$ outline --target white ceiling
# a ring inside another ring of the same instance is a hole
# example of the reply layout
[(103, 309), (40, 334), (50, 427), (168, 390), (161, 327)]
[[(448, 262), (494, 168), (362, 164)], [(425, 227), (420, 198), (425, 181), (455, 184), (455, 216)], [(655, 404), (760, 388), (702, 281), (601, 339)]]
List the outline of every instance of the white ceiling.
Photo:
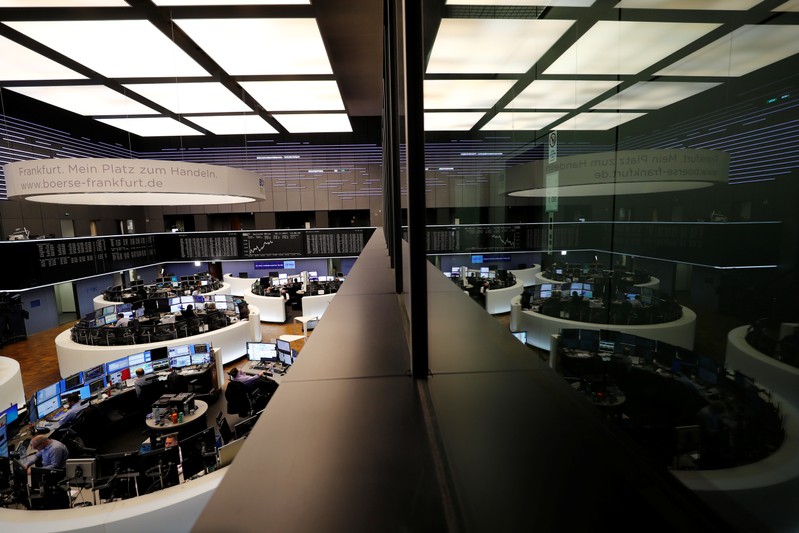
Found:
[[(333, 0), (147, 0), (128, 3), (120, 0), (0, 0), (0, 87), (142, 136), (277, 135), (336, 132), (349, 134), (360, 117), (379, 117), (382, 101), (380, 1), (361, 0), (340, 3)], [(799, 53), (799, 25), (790, 13), (799, 10), (795, 0), (765, 10), (757, 0), (623, 0), (617, 3), (588, 0), (437, 0), (428, 0), (444, 16), (426, 21), (435, 31), (428, 49), (425, 88), (425, 115), (427, 131), (534, 131), (540, 135), (551, 129), (598, 130), (613, 128)]]

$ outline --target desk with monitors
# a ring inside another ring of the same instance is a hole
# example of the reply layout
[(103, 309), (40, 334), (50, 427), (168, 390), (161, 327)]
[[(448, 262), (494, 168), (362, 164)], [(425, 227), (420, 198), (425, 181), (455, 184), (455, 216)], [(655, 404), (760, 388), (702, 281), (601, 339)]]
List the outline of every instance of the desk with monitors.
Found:
[[(709, 469), (736, 467), (763, 459), (779, 447), (784, 435), (778, 407), (771, 400), (771, 393), (756, 385), (753, 379), (738, 372), (729, 372), (713, 358), (658, 340), (609, 330), (563, 329), (557, 339), (555, 369), (571, 383), (581, 382), (580, 390), (590, 397), (607, 396), (616, 388), (623, 392), (625, 400), (618, 410), (624, 428), (663, 464), (672, 468)], [(694, 449), (686, 450), (678, 438), (691, 427), (697, 436)]]

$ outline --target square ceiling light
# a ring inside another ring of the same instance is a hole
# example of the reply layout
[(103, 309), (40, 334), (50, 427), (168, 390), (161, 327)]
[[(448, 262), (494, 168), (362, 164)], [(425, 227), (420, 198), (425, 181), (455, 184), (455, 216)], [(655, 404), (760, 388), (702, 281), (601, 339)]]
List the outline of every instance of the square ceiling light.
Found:
[(58, 20), (54, 21), (8, 21), (3, 23), (107, 77), (154, 77), (209, 76), (207, 72), (162, 33), (145, 20), (103, 20), (73, 21)]
[(47, 86), (25, 87), (8, 87), (7, 89), (84, 116), (106, 116), (153, 115), (156, 111), (120, 93), (102, 85), (81, 85), (79, 86)]
[(274, 81), (240, 82), (241, 86), (265, 109), (269, 111), (343, 111), (345, 107), (339, 92), (337, 83), (332, 80), (328, 81), (323, 80), (319, 81)]
[(590, 7), (596, 0), (447, 0), (447, 5), (469, 5), (492, 6), (526, 6), (559, 7)]
[(500, 112), (483, 127), (480, 131), (493, 130), (524, 131), (536, 131), (543, 130), (549, 125), (565, 116), (566, 113), (548, 112), (539, 113), (537, 112)]
[(574, 21), (564, 20), (486, 19), (459, 19), (445, 18), (441, 22), (427, 68), (427, 73), (504, 73), (519, 74), (527, 72), (541, 57), (572, 25)]
[(105, 118), (97, 119), (98, 121), (143, 137), (152, 137), (171, 136), (175, 137), (184, 136), (197, 136), (203, 134), (197, 130), (168, 117), (136, 117), (134, 118)]
[(128, 3), (124, 0), (0, 0), (0, 8), (21, 7), (29, 8), (56, 7), (130, 7)]
[(581, 106), (621, 83), (620, 81), (574, 80), (535, 80), (512, 100), (505, 108), (510, 109), (574, 109)]
[(237, 114), (235, 115), (201, 116), (186, 117), (187, 119), (217, 135), (223, 135), (274, 134), (278, 132), (261, 117), (253, 114)]
[(645, 115), (647, 113), (582, 113), (558, 125), (552, 129), (559, 130), (608, 130)]
[(272, 115), (291, 133), (327, 133), (352, 132), (352, 128), (348, 116), (344, 113), (316, 114), (278, 114), (276, 113)]
[(720, 26), (715, 23), (690, 23), (615, 21), (599, 21), (562, 55), (545, 70), (544, 74), (576, 75), (587, 74), (636, 74)]
[(504, 80), (496, 79), (492, 80), (424, 80), (424, 109), (488, 109), (494, 106), (499, 99), (515, 84), (517, 80)]
[(198, 82), (182, 83), (140, 84), (129, 84), (125, 87), (175, 113), (182, 113), (245, 112), (252, 111), (245, 103), (220, 83), (214, 82)]
[(310, 4), (310, 0), (153, 0), (153, 3), (158, 6), (218, 6), (241, 5), (306, 5)]
[(0, 79), (21, 81), (34, 80), (81, 79), (86, 77), (54, 61), (0, 35)]
[(632, 86), (596, 105), (591, 109), (628, 110), (644, 109), (649, 110), (660, 109), (667, 106), (722, 84), (711, 82), (676, 82), (658, 81), (656, 82), (639, 82)]
[(656, 75), (693, 76), (741, 76), (793, 55), (799, 52), (799, 25), (745, 25), (686, 57), (659, 71)]
[(426, 112), (424, 115), (424, 131), (468, 131), (484, 116), (485, 112)]
[(760, 3), (763, 0), (620, 0), (615, 8), (654, 9), (691, 10), (725, 10), (744, 11), (749, 9)]
[(315, 19), (294, 19), (290, 18), (270, 19), (192, 19), (174, 20), (177, 24), (227, 72), (232, 75), (328, 74), (332, 74), (332, 69)]

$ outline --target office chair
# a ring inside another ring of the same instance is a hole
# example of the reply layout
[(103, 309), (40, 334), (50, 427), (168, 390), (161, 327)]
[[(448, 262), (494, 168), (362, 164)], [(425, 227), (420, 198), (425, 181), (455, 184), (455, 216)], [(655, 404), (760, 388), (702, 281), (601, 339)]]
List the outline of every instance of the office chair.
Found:
[(234, 414), (242, 417), (250, 415), (253, 411), (253, 405), (251, 396), (245, 384), (232, 380), (228, 382), (225, 392), (225, 399), (227, 403), (226, 414)]

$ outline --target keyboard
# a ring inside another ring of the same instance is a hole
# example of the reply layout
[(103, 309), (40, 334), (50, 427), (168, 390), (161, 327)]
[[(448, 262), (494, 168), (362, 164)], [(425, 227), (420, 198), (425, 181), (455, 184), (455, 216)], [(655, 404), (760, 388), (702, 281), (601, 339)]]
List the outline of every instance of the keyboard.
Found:
[(62, 407), (57, 410), (51, 413), (45, 417), (45, 420), (51, 422), (55, 422), (59, 420), (64, 417), (68, 409)]

